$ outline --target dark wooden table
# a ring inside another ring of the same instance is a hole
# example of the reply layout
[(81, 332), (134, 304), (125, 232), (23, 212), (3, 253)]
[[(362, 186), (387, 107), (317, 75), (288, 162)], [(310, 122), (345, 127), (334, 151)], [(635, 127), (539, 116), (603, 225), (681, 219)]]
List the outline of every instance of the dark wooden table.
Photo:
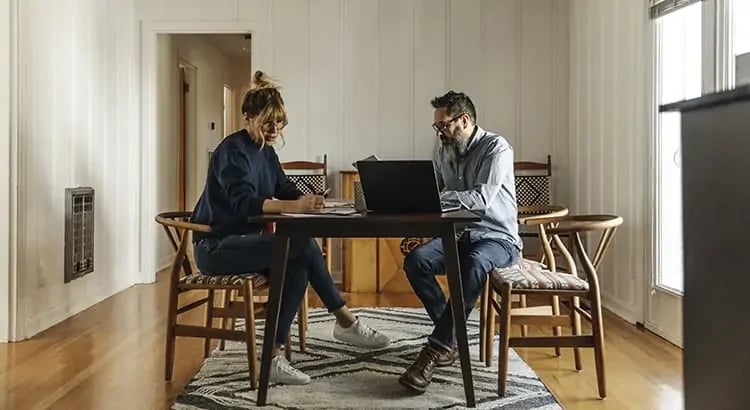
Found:
[(463, 224), (480, 221), (480, 217), (467, 211), (457, 211), (448, 213), (397, 215), (359, 214), (352, 216), (318, 215), (301, 216), (267, 215), (251, 220), (255, 222), (272, 222), (276, 224), (271, 269), (269, 280), (269, 300), (261, 360), (260, 383), (257, 395), (257, 404), (264, 407), (267, 403), (267, 396), (274, 338), (276, 333), (285, 277), (290, 238), (321, 237), (361, 238), (414, 236), (425, 237), (442, 237), (445, 255), (445, 263), (451, 301), (467, 406), (475, 408), (475, 401), (466, 328), (466, 320), (463, 313), (463, 295), (457, 245), (455, 224)]

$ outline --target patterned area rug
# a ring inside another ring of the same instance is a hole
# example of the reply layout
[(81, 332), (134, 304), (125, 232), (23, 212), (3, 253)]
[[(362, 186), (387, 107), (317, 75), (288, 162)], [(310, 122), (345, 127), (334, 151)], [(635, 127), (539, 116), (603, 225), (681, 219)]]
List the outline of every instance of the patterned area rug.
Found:
[[(269, 392), (268, 408), (296, 409), (301, 408), (464, 408), (465, 400), (459, 362), (450, 367), (437, 368), (428, 391), (421, 395), (413, 395), (396, 381), (407, 366), (414, 361), (432, 328), (432, 323), (423, 309), (391, 308), (354, 309), (356, 314), (370, 325), (388, 334), (392, 341), (391, 347), (377, 351), (368, 351), (338, 342), (331, 335), (334, 317), (321, 309), (311, 309), (309, 317), (310, 328), (307, 337), (307, 354), (299, 353), (294, 338), (292, 363), (312, 377), (312, 383), (302, 386), (272, 385)], [(255, 409), (256, 392), (249, 389), (245, 344), (227, 341), (226, 350), (213, 352), (194, 378), (176, 400), (173, 409)], [(489, 369), (478, 361), (479, 323), (476, 309), (468, 320), (468, 330), (477, 408), (528, 409), (561, 409), (560, 405), (534, 372), (513, 351), (510, 358), (508, 382), (505, 398), (496, 395), (497, 375), (497, 359)], [(257, 327), (262, 335), (263, 321), (259, 319)], [(260, 353), (262, 337), (258, 337), (258, 348)], [(291, 334), (298, 335), (295, 324)]]

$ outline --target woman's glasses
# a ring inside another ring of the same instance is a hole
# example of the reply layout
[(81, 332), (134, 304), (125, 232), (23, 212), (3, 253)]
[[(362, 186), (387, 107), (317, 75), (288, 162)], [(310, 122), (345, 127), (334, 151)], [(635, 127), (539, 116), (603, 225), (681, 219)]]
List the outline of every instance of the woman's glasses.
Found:
[(261, 129), (265, 132), (269, 132), (275, 130), (281, 131), (282, 130), (288, 125), (287, 121), (271, 121), (261, 124)]

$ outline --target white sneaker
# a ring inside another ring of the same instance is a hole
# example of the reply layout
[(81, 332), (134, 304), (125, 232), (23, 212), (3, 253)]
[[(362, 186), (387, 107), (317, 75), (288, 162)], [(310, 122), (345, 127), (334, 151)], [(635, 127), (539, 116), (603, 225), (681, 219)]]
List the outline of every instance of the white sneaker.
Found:
[(295, 368), (288, 362), (284, 356), (280, 355), (275, 355), (272, 360), (269, 379), (272, 382), (281, 383), (291, 385), (302, 385), (310, 383), (310, 376)]
[(391, 343), (388, 336), (369, 327), (358, 319), (350, 327), (346, 328), (341, 327), (337, 322), (334, 327), (333, 333), (333, 337), (343, 342), (348, 343), (363, 348), (377, 349), (386, 347)]

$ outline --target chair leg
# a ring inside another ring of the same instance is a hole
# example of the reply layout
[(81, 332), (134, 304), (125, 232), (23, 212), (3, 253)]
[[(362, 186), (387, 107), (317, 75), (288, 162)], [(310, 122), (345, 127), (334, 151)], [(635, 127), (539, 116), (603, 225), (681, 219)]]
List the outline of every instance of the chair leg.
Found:
[[(232, 301), (232, 297), (233, 289), (224, 289), (224, 296), (223, 305), (225, 309), (229, 307)], [(233, 327), (228, 327), (231, 322), (233, 325), (233, 321), (230, 322), (231, 318), (222, 317), (222, 329), (232, 329), (233, 331)], [(219, 345), (219, 349), (223, 351), (225, 348), (225, 339), (221, 339)]]
[(504, 397), (507, 381), (507, 376), (509, 352), (509, 344), (511, 332), (511, 288), (509, 283), (504, 283), (502, 289), (501, 299), (500, 326), (500, 333), (498, 353), (499, 354), (498, 365), (498, 395)]
[[(206, 327), (209, 328), (213, 327), (213, 316), (214, 312), (213, 310), (214, 306), (215, 290), (211, 289), (208, 292), (208, 298), (206, 308)], [(204, 358), (206, 358), (210, 355), (211, 341), (212, 340), (210, 337), (206, 337), (204, 343)]]
[[(581, 334), (581, 316), (575, 308), (580, 306), (580, 301), (579, 297), (573, 297), (571, 303), (571, 322), (572, 334), (575, 336)], [(580, 353), (580, 348), (574, 348), (574, 353), (575, 367), (577, 371), (582, 370), (582, 365)]]
[(494, 306), (492, 302), (496, 299), (494, 292), (489, 292), (488, 297), (487, 323), (485, 337), (485, 366), (490, 367), (492, 363), (494, 344), (494, 337), (496, 333), (495, 329), (496, 323), (496, 314)]
[(300, 352), (306, 352), (306, 333), (308, 329), (308, 293), (306, 288), (298, 314), (299, 345)]
[(489, 285), (490, 279), (488, 275), (484, 283), (480, 299), (480, 318), (479, 355), (479, 360), (483, 362), (485, 361), (487, 337), (487, 325), (488, 309), (492, 309), (489, 305), (489, 296), (490, 290)]
[(601, 303), (600, 296), (597, 294), (591, 301), (592, 330), (594, 341), (594, 356), (597, 374), (597, 379), (599, 394), (601, 398), (606, 398), (606, 380), (604, 362), (604, 341), (602, 317)]
[[(560, 315), (560, 305), (559, 296), (556, 295), (552, 297), (552, 307), (553, 315)], [(562, 336), (562, 327), (553, 327), (553, 336)], [(561, 357), (561, 350), (559, 347), (555, 347), (554, 350), (557, 357)]]
[[(519, 298), (519, 304), (521, 308), (526, 308), (527, 306), (527, 299), (525, 294), (521, 294)], [(523, 337), (527, 337), (528, 335), (528, 326), (526, 325), (522, 325), (521, 328), (521, 336)]]
[(288, 361), (291, 361), (292, 359), (291, 337), (289, 333), (286, 340), (284, 348), (285, 352), (285, 356)]
[(252, 281), (248, 280), (244, 280), (243, 287), (246, 327), (245, 325), (247, 341), (246, 342), (249, 370), (250, 385), (252, 390), (256, 390), (258, 387), (258, 374), (257, 369), (258, 365), (256, 343), (255, 315), (253, 301), (253, 296)]
[(170, 283), (170, 287), (168, 313), (166, 334), (165, 359), (165, 380), (172, 380), (175, 351), (175, 328), (177, 321), (177, 311), (178, 295), (176, 287), (173, 283)]

